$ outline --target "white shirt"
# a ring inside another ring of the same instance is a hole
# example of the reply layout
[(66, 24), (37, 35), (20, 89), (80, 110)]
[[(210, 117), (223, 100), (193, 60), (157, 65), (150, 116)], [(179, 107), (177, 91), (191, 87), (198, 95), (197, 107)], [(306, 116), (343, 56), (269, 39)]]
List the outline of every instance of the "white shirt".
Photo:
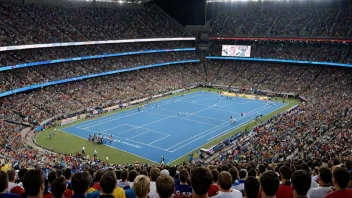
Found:
[(213, 196), (213, 198), (243, 198), (242, 193), (239, 191), (234, 189), (230, 189), (233, 191), (231, 192), (223, 192), (219, 191), (217, 195)]
[(94, 153), (97, 154), (97, 152), (98, 151), (94, 150)]
[(148, 193), (149, 198), (159, 198), (159, 197), (156, 191), (156, 182), (151, 181), (150, 184), (150, 190), (149, 195)]
[(308, 192), (307, 194), (309, 198), (325, 198), (329, 191), (332, 191), (332, 187), (331, 186), (327, 187), (324, 187), (320, 186), (316, 188), (311, 188)]
[(317, 188), (319, 185), (316, 181), (318, 177), (317, 175), (315, 176), (313, 176), (311, 180), (311, 184), (310, 188), (312, 189), (313, 188)]
[(11, 189), (17, 186), (15, 183), (9, 182), (8, 181), (8, 186), (7, 190), (10, 194)]
[(82, 147), (82, 150), (85, 150), (85, 147)]

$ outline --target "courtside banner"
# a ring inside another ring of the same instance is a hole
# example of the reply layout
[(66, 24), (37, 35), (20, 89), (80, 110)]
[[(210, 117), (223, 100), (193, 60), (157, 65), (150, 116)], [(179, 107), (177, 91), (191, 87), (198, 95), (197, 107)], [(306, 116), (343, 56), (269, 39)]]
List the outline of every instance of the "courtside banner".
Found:
[(250, 57), (251, 53), (251, 46), (239, 45), (223, 45), (222, 48), (222, 56), (242, 57)]
[(8, 46), (4, 46), (0, 47), (0, 51), (4, 51), (21, 50), (26, 49), (41, 48), (56, 47), (73, 46), (86, 45), (107, 44), (129, 43), (140, 42), (151, 42), (172, 41), (192, 41), (196, 39), (193, 37), (179, 37), (177, 38), (159, 38), (139, 39), (134, 39), (116, 40), (96, 41), (75, 42), (59, 43), (40, 44), (26, 45)]
[(74, 122), (78, 120), (76, 115), (75, 117), (74, 115), (74, 117), (64, 119), (61, 121), (61, 125), (69, 124), (70, 123)]

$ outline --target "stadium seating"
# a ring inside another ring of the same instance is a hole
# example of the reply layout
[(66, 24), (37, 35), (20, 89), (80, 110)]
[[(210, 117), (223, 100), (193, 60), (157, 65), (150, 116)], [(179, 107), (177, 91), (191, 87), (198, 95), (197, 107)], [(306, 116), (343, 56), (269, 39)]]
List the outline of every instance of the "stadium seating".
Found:
[(115, 8), (89, 8), (61, 7), (42, 5), (20, 5), (8, 3), (0, 3), (0, 16), (3, 20), (4, 24), (0, 28), (1, 33), (0, 42), (2, 46), (10, 45), (31, 44), (82, 41), (112, 40), (142, 38), (149, 38), (184, 37), (191, 35), (185, 32), (182, 27), (166, 14), (157, 10), (130, 10)]
[(346, 37), (350, 37), (351, 31), (351, 9), (330, 9), (306, 8), (294, 9), (288, 8), (274, 9), (274, 7), (261, 9), (248, 7), (246, 8), (236, 8), (223, 11), (215, 18), (212, 33), (213, 36), (240, 37), (248, 36), (257, 37), (266, 37), (270, 36), (285, 37), (337, 37), (341, 38)]
[[(198, 63), (180, 64), (139, 70), (52, 86), (0, 98), (0, 184), (9, 183), (9, 192), (17, 194), (12, 198), (31, 196), (50, 198), (88, 197), (93, 198), (110, 194), (117, 198), (147, 197), (152, 198), (162, 197), (189, 198), (194, 194), (200, 196), (218, 197), (231, 186), (233, 197), (255, 197), (272, 194), (279, 198), (310, 196), (318, 185), (324, 185), (332, 191), (345, 188), (340, 181), (351, 177), (352, 165), (351, 147), (352, 143), (352, 75), (351, 68), (273, 63), (207, 60), (206, 64)], [(103, 108), (175, 90), (191, 85), (210, 85), (223, 85), (244, 91), (250, 89), (292, 93), (305, 99), (304, 103), (286, 112), (281, 113), (253, 128), (229, 138), (230, 144), (222, 142), (214, 146), (218, 150), (211, 156), (203, 155), (192, 163), (183, 163), (178, 166), (142, 164), (136, 161), (129, 164), (111, 164), (106, 160), (95, 157), (83, 156), (79, 151), (75, 154), (60, 154), (25, 144), (22, 140), (32, 133), (21, 133), (23, 126), (15, 123), (31, 124), (34, 128), (44, 119), (97, 107)], [(19, 5), (8, 3), (0, 3), (0, 46), (27, 44), (81, 41), (192, 36), (170, 17), (160, 10), (130, 10), (115, 8), (60, 7), (43, 5)], [(271, 9), (266, 7), (259, 10), (255, 8), (223, 11), (214, 21), (212, 36), (267, 36), (302, 37), (339, 37), (347, 38), (351, 36), (351, 9)], [(0, 72), (0, 93), (30, 85), (85, 75), (158, 63), (199, 59), (195, 51), (189, 52), (170, 52), (117, 57), (55, 64), (24, 68)], [(60, 47), (0, 52), (0, 67), (47, 60), (145, 50), (182, 48), (195, 47), (191, 41), (176, 42), (154, 42)], [(303, 45), (253, 42), (251, 57), (352, 63), (352, 52), (348, 46), (317, 47), (313, 44)], [(212, 42), (209, 55), (220, 56), (222, 42)], [(346, 198), (352, 197), (350, 190), (337, 191), (327, 196)], [(316, 182), (319, 174), (328, 174), (329, 183)], [(285, 188), (289, 196), (280, 196), (280, 188)], [(19, 170), (17, 179), (14, 170)], [(124, 185), (126, 189), (115, 187)], [(45, 184), (43, 191), (38, 189)], [(0, 189), (2, 193), (8, 190)]]

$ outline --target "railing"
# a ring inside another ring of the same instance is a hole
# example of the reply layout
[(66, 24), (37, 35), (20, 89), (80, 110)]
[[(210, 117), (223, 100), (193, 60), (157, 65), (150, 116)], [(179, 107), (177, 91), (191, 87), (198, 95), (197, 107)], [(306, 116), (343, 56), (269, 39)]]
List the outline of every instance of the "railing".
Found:
[(280, 59), (273, 59), (255, 58), (247, 58), (233, 57), (229, 57), (211, 56), (207, 56), (206, 58), (210, 60), (231, 60), (244, 61), (271, 62), (283, 63), (298, 64), (310, 64), (315, 65), (330, 66), (347, 67), (352, 68), (352, 64), (335, 63), (331, 62), (325, 62), (307, 61), (290, 60)]
[(120, 73), (139, 70), (144, 69), (165, 66), (178, 64), (193, 63), (198, 63), (201, 61), (199, 60), (183, 60), (185, 61), (168, 62), (162, 63), (143, 66), (139, 66), (137, 67), (124, 69), (105, 72), (94, 74), (83, 76), (71, 78), (55, 81), (39, 84), (24, 87), (9, 91), (1, 93), (0, 92), (0, 97), (3, 97), (19, 93), (49, 86), (71, 82), (97, 77), (110, 75)]
[(36, 66), (43, 65), (53, 64), (66, 62), (79, 61), (85, 60), (96, 59), (114, 57), (142, 54), (155, 53), (175, 52), (190, 51), (194, 51), (197, 49), (193, 48), (175, 48), (177, 49), (173, 49), (153, 50), (147, 50), (132, 52), (127, 52), (112, 54), (107, 54), (90, 56), (78, 57), (68, 58), (62, 59), (50, 60), (38, 62), (23, 63), (9, 66), (0, 67), (0, 72), (3, 71), (21, 68)]

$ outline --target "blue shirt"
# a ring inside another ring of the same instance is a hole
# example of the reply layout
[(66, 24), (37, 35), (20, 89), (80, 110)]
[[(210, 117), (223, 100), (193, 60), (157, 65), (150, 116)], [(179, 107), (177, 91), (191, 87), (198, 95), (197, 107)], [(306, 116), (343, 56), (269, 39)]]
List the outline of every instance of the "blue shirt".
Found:
[[(100, 191), (98, 190), (96, 191), (95, 191), (92, 193), (88, 193), (87, 196), (89, 198), (98, 198), (100, 195)], [(74, 198), (73, 196), (72, 198)]]
[(12, 193), (1, 193), (0, 196), (0, 198), (19, 198), (19, 195)]
[(192, 188), (191, 186), (187, 184), (188, 185), (184, 185), (180, 184), (181, 185), (175, 186), (175, 188), (176, 196), (183, 197), (192, 197)]
[(130, 188), (125, 190), (125, 194), (126, 198), (136, 198), (136, 196), (133, 188)]

